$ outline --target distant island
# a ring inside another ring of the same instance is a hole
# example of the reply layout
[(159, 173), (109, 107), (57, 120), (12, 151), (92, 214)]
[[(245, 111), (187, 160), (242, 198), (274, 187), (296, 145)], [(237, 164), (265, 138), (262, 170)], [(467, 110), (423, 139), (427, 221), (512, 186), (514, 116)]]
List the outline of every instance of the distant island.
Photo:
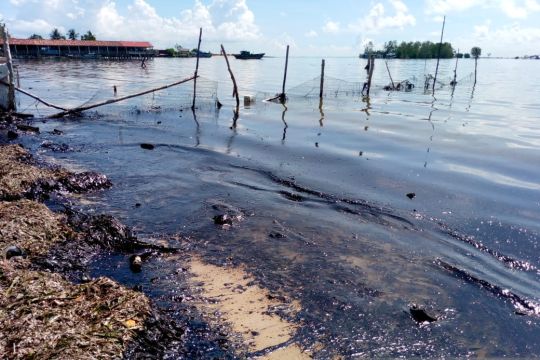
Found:
[[(359, 57), (366, 58), (371, 54), (378, 58), (415, 59), (426, 59), (437, 58), (439, 50), (439, 43), (434, 43), (430, 41), (418, 42), (401, 42), (399, 45), (395, 39), (394, 41), (384, 42), (383, 49), (375, 50), (372, 42), (370, 42), (365, 46), (363, 54)], [(441, 44), (440, 53), (440, 59), (451, 58), (455, 56), (468, 58), (471, 54), (462, 54), (455, 52), (451, 44), (447, 42)]]

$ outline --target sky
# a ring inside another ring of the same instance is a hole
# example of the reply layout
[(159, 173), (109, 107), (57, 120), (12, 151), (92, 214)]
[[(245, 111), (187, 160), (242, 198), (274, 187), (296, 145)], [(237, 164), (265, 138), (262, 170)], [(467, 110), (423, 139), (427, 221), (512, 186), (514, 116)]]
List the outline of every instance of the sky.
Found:
[(219, 44), (223, 43), (228, 52), (247, 50), (281, 56), (287, 44), (291, 46), (291, 55), (304, 56), (357, 56), (370, 40), (379, 48), (387, 41), (439, 41), (443, 17), (446, 14), (445, 39), (462, 52), (468, 52), (472, 46), (480, 46), (484, 56), (515, 56), (540, 54), (540, 0), (332, 0), (169, 0), (0, 0), (0, 21), (6, 23), (12, 36), (24, 38), (36, 33), (46, 37), (54, 27), (64, 32), (74, 27), (80, 34), (90, 30), (101, 40), (132, 40), (149, 41), (157, 48), (167, 48), (178, 44), (188, 48), (196, 47), (199, 27), (203, 28), (202, 50), (219, 52)]

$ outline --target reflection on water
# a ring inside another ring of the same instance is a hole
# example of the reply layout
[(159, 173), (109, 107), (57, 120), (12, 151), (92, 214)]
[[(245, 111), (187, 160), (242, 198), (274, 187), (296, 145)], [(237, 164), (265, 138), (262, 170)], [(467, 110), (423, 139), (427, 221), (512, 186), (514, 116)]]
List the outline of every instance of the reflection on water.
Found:
[[(538, 304), (540, 300), (538, 236), (540, 229), (540, 171), (536, 165), (540, 161), (539, 89), (528, 74), (534, 72), (534, 62), (503, 60), (482, 60), (476, 88), (466, 75), (474, 69), (474, 61), (460, 63), (457, 86), (438, 89), (435, 97), (423, 93), (423, 83), (412, 92), (385, 92), (376, 88), (369, 99), (352, 97), (315, 99), (291, 96), (286, 105), (262, 102), (240, 110), (239, 118), (234, 117), (230, 82), (221, 57), (201, 60), (200, 75), (216, 81), (218, 98), (226, 105), (219, 111), (208, 105), (195, 112), (177, 110), (171, 104), (178, 91), (111, 108), (77, 119), (39, 124), (46, 139), (66, 143), (83, 151), (48, 155), (108, 174), (115, 185), (112, 190), (94, 195), (96, 211), (110, 211), (139, 230), (141, 236), (181, 234), (191, 238), (190, 249), (208, 261), (219, 265), (226, 259), (245, 266), (263, 288), (288, 293), (303, 305), (294, 320), (302, 325), (296, 339), (305, 346), (323, 345), (315, 355), (326, 359), (338, 354), (345, 356), (534, 356), (540, 354)], [(142, 71), (132, 63), (73, 62), (21, 63), (23, 85), (53, 102), (77, 104), (103, 92), (109, 97), (115, 84), (122, 95), (137, 88), (167, 82), (168, 73), (182, 77), (193, 72), (192, 59), (155, 59)], [(282, 59), (268, 59), (258, 62), (232, 62), (242, 93), (276, 93), (282, 72)], [(388, 63), (396, 82), (406, 79), (421, 79), (435, 65), (431, 61), (392, 61)], [(327, 59), (326, 74), (354, 82), (365, 76), (358, 59)], [(319, 59), (290, 58), (288, 82), (297, 85), (318, 75)], [(440, 320), (428, 326), (417, 326), (407, 311), (413, 302), (426, 308)], [(215, 226), (212, 217), (226, 212), (243, 214), (244, 220), (227, 230)], [(453, 76), (453, 61), (441, 61), (439, 79), (448, 83)], [(164, 276), (178, 268), (178, 263), (165, 261), (148, 278)], [(97, 263), (96, 274), (118, 271), (123, 262)], [(173, 285), (148, 291), (155, 297), (166, 298), (178, 290)], [(374, 83), (386, 78), (384, 66), (375, 66)], [(141, 151), (141, 142), (157, 144), (154, 151)], [(66, 134), (60, 138), (46, 133), (55, 127)], [(130, 282), (148, 281), (125, 274)]]

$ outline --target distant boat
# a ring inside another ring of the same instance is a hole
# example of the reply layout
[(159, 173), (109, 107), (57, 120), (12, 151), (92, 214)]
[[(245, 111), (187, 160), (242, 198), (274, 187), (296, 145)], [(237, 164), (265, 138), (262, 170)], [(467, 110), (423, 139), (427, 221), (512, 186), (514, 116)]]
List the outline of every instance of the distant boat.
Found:
[[(198, 54), (199, 54), (199, 58), (210, 58), (212, 57), (212, 53), (210, 52), (199, 51)], [(195, 48), (191, 53), (193, 57), (197, 57), (197, 51)]]
[(233, 54), (233, 56), (237, 59), (245, 60), (252, 59), (260, 59), (266, 54), (264, 53), (257, 53), (257, 54), (249, 52), (250, 51), (241, 51), (240, 54)]

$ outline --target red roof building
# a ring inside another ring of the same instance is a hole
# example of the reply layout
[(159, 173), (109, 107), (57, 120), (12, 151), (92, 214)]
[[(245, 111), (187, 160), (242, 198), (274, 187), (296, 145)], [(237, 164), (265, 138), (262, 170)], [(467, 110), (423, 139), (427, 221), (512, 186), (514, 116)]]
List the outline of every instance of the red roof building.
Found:
[[(98, 41), (76, 40), (59, 40), (37, 39), (24, 39), (10, 38), (10, 48), (13, 57), (26, 58), (33, 58), (47, 56), (59, 56), (88, 58), (92, 57), (119, 58), (131, 58), (148, 57), (154, 55), (153, 45), (149, 42), (133, 41)], [(3, 40), (0, 40), (0, 45), (3, 45)]]

